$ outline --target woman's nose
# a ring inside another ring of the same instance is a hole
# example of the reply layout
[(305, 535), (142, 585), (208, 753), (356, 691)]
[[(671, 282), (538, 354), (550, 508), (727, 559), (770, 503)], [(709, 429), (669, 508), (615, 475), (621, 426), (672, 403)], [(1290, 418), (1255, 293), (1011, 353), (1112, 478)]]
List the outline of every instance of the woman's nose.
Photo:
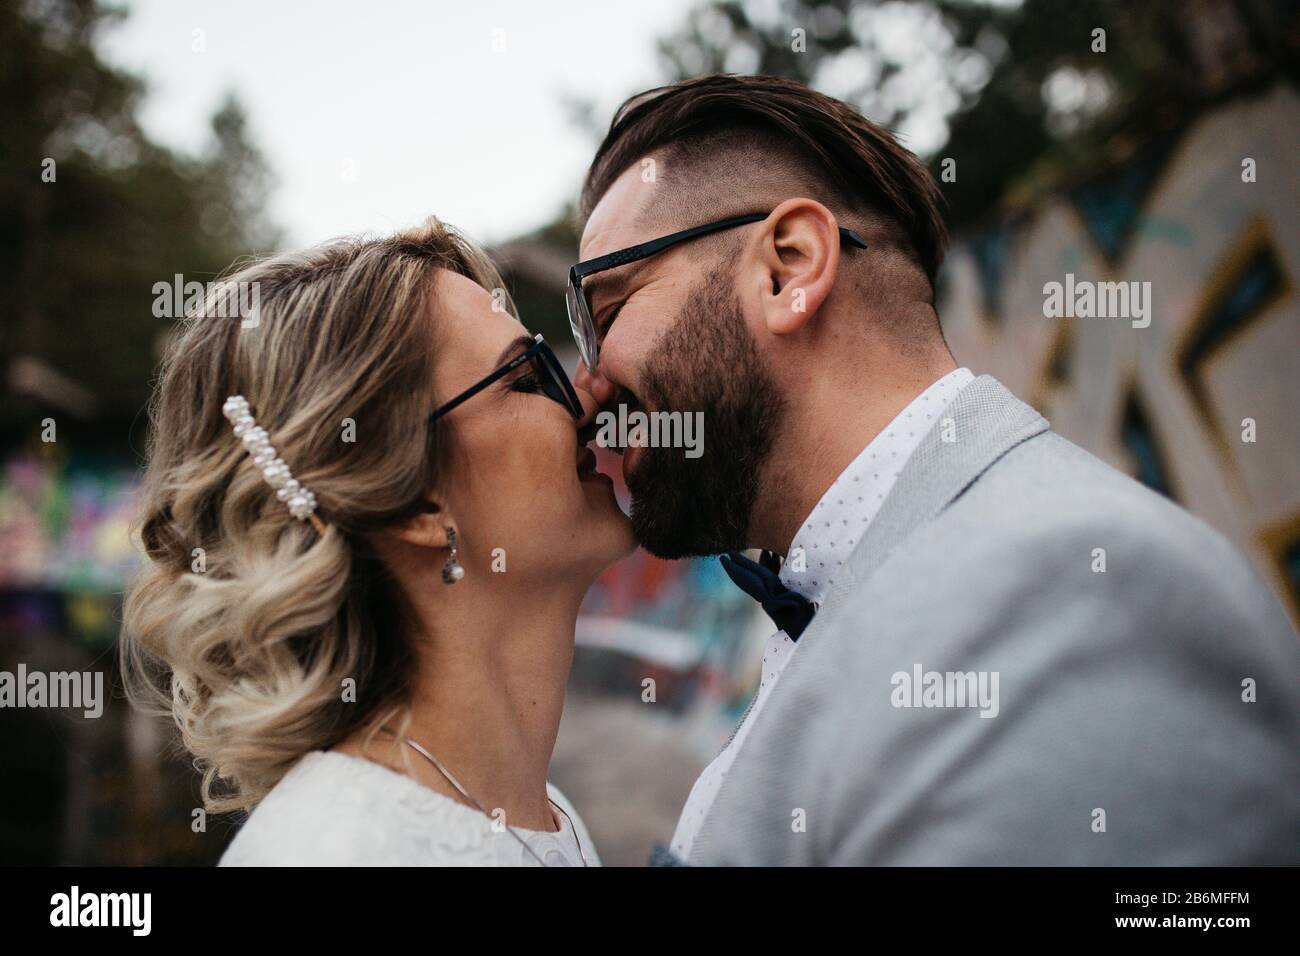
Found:
[(577, 427), (580, 432), (591, 425), (600, 410), (600, 406), (591, 392), (581, 382), (575, 381), (574, 386), (583, 411), (582, 417), (577, 421)]
[(600, 371), (593, 373), (588, 370), (585, 364), (580, 362), (573, 378), (573, 383), (583, 406), (584, 414), (579, 423), (579, 429), (590, 423), (602, 408), (613, 404), (618, 394), (618, 386), (604, 377)]
[(596, 401), (602, 405), (612, 401), (617, 393), (619, 387), (607, 379), (599, 368), (594, 374), (589, 370), (585, 364), (580, 361), (573, 379), (576, 387), (584, 389), (595, 397)]

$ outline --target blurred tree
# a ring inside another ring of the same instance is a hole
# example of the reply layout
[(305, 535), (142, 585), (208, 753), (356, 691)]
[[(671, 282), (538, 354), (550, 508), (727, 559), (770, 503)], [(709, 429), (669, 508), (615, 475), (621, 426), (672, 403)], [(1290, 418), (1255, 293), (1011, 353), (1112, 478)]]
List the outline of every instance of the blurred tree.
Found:
[[(1295, 61), (1296, 6), (1283, 0), (1190, 0), (1185, 5), (1119, 0), (1026, 0), (1022, 3), (955, 0), (772, 0), (762, 3), (708, 0), (691, 11), (682, 27), (659, 42), (661, 54), (672, 80), (713, 72), (764, 73), (791, 77), (855, 105), (870, 119), (898, 130), (910, 147), (929, 159), (937, 175), (945, 156), (957, 160), (957, 179), (944, 185), (952, 221), (959, 225), (982, 217), (1014, 188), (1076, 179), (1153, 133), (1180, 125), (1209, 98), (1228, 85)], [(1239, 33), (1226, 45), (1216, 42), (1228, 31)]]
[(230, 98), (212, 119), (213, 143), (204, 156), (181, 157), (148, 140), (135, 118), (144, 88), (139, 80), (104, 63), (95, 51), (98, 38), (125, 14), (93, 0), (0, 0), (0, 227), (0, 362), (6, 393), (0, 420), (5, 439), (30, 433), (39, 414), (62, 412), (61, 426), (81, 420), (120, 445), (121, 425), (132, 421), (145, 400), (156, 358), (155, 344), (173, 320), (153, 316), (153, 285), (181, 273), (187, 280), (209, 281), (242, 255), (270, 251), (279, 239), (263, 213), (270, 180), (266, 164), (249, 140), (243, 110)]

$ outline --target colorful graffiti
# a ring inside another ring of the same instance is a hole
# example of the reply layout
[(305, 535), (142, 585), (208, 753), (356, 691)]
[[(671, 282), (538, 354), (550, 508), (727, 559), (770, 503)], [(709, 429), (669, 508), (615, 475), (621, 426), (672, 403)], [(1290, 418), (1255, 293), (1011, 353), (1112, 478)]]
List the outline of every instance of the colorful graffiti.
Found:
[[(1300, 404), (1300, 308), (1294, 277), (1300, 273), (1300, 199), (1293, 156), (1300, 147), (1300, 95), (1287, 84), (1224, 103), (1177, 136), (1159, 140), (1073, 190), (1046, 196), (1031, 207), (953, 245), (938, 303), (947, 338), (959, 362), (994, 375), (1045, 414), (1058, 432), (1168, 495), (1221, 531), (1245, 551), (1300, 623), (1300, 430), (1294, 419)], [(1044, 286), (1067, 273), (1100, 282), (1143, 280), (1152, 288), (1150, 328), (1081, 319), (1044, 318)]]
[(52, 450), (44, 455), (21, 451), (4, 461), (0, 482), (0, 624), (7, 633), (62, 633), (92, 644), (106, 644), (116, 637), (116, 604), (125, 581), (138, 564), (139, 554), (129, 538), (136, 497), (136, 477), (133, 469), (100, 464), (70, 464)]

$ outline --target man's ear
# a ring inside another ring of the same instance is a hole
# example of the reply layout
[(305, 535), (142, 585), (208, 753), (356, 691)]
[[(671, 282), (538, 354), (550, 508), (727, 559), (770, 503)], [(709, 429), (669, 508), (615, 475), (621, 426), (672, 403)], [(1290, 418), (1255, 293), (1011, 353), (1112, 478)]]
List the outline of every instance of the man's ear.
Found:
[(830, 293), (837, 276), (840, 252), (838, 223), (834, 214), (821, 203), (807, 198), (793, 198), (781, 203), (765, 220), (761, 238), (761, 280), (763, 284), (763, 309), (766, 327), (774, 334), (786, 334), (797, 331), (818, 311)]
[(432, 498), (426, 501), (424, 509), (413, 516), (385, 529), (385, 533), (399, 541), (418, 547), (433, 549), (446, 549), (449, 545), (447, 530), (448, 526), (454, 527), (455, 523), (446, 507)]

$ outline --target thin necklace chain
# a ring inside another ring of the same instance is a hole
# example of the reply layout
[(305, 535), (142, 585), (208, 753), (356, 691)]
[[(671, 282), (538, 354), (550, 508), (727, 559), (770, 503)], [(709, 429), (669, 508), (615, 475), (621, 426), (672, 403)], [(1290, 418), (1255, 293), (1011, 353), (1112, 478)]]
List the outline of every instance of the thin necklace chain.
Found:
[[(408, 737), (402, 737), (403, 742), (429, 761), (458, 793), (477, 810), (495, 822), (495, 818), (484, 808), (434, 755), (420, 744)], [(548, 797), (548, 803), (562, 814), (568, 823), (584, 867), (588, 866), (577, 829), (566, 810)], [(505, 829), (542, 867), (548, 866), (536, 852), (508, 823), (504, 823)], [(385, 730), (390, 736), (397, 736), (390, 731)]]

